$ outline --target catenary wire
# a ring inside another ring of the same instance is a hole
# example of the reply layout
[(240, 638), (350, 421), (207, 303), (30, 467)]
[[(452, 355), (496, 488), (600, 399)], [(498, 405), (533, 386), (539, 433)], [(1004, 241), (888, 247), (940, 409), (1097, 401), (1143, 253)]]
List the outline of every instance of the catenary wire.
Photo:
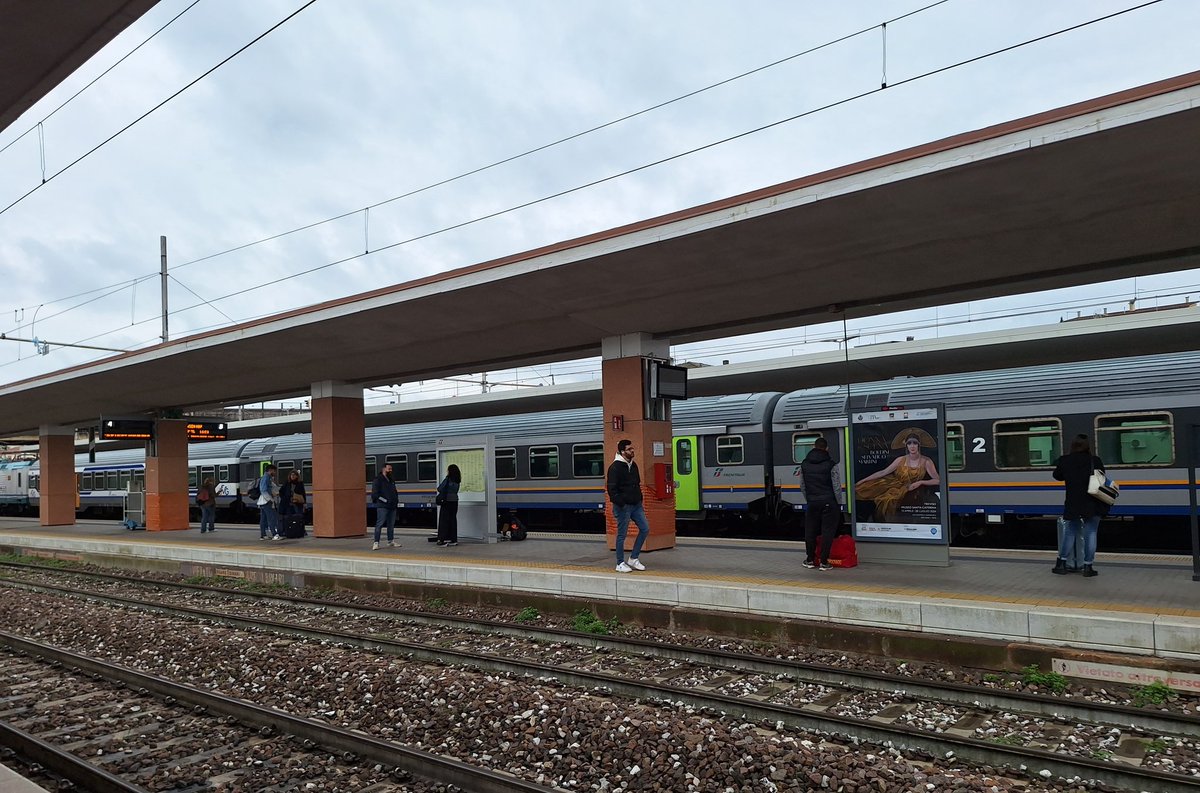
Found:
[[(514, 155), (375, 203), (256, 240), (173, 265), (174, 270), (261, 244), (332, 222), (434, 189), (515, 161), (613, 126), (786, 63), (864, 34), (882, 25), (910, 17), (951, 1), (938, 0), (932, 3), (866, 28), (840, 36), (820, 44), (667, 100)], [(62, 298), (43, 302), (47, 304), (70, 298)], [(150, 273), (145, 278), (155, 277), (158, 273)]]
[(58, 112), (148, 43), (200, 2), (200, 0), (193, 0), (190, 4), (147, 37), (132, 49), (52, 110), (38, 122), (0, 148), (0, 154), (10, 147), (43, 124)]
[[(283, 280), (297, 278), (388, 250), (469, 226), (574, 193), (636, 173), (837, 107), (934, 76), (955, 69), (1047, 40), (1158, 4), (1164, 0), (1148, 0), (1143, 3), (1114, 12), (923, 72), (895, 82), (886, 87), (873, 88), (727, 137), (563, 190), (428, 232), (391, 243), (367, 252), (355, 254), (289, 274), (284, 278), (245, 287), (205, 302), (213, 303), (279, 284)], [(172, 311), (171, 315), (182, 313), (206, 304), (198, 303)], [(137, 325), (160, 320), (158, 315), (131, 324)], [(96, 339), (125, 327), (92, 336), (79, 342)]]
[(243, 52), (289, 21), (316, 2), (316, 0), (309, 0), (305, 4), (203, 73), (83, 154), (19, 197), (0, 210), (1, 216), (48, 183), (64, 173), (161, 108)]

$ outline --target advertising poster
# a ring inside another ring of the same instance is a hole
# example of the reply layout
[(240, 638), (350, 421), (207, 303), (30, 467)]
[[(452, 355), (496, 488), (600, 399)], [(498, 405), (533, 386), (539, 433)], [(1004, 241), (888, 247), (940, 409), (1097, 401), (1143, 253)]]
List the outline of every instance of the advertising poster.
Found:
[(940, 406), (915, 408), (883, 408), (857, 411), (851, 414), (851, 453), (854, 483), (853, 489), (855, 538), (865, 541), (881, 540), (934, 543), (947, 543), (948, 511), (946, 498), (944, 426)]

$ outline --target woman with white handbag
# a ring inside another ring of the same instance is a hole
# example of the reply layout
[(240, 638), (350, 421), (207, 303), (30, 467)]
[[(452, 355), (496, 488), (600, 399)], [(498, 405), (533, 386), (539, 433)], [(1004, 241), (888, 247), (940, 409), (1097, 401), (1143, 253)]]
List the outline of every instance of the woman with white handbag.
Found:
[(1084, 577), (1093, 577), (1099, 574), (1094, 570), (1097, 530), (1101, 517), (1107, 514), (1110, 502), (1089, 494), (1089, 487), (1094, 474), (1104, 475), (1103, 461), (1092, 453), (1088, 436), (1080, 434), (1072, 441), (1069, 453), (1057, 459), (1053, 477), (1064, 482), (1065, 494), (1062, 525), (1063, 529), (1057, 560), (1052, 572), (1056, 574), (1065, 574), (1069, 572), (1066, 561), (1069, 556), (1073, 556), (1077, 534), (1082, 533), (1084, 550), (1082, 573)]

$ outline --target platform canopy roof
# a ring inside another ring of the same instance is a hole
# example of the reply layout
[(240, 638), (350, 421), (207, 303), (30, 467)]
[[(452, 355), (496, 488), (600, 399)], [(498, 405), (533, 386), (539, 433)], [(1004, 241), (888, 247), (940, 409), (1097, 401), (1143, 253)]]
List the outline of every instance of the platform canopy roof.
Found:
[(0, 131), (6, 128), (117, 35), (156, 4), (158, 0), (0, 0), (0, 95)]
[[(0, 386), (0, 434), (48, 424), (87, 426), (99, 415), (240, 403), (309, 394), (313, 382), (332, 380), (370, 386), (596, 355), (602, 338), (639, 330), (678, 343), (992, 297), (1200, 266), (1200, 71), (931, 143), (620, 228), (297, 310)], [(1079, 356), (1123, 354), (1117, 341), (1101, 352), (1080, 344)], [(294, 348), (298, 339), (303, 357), (263, 353)], [(959, 357), (963, 370), (981, 368), (967, 352)], [(1041, 363), (1037, 348), (1026, 348), (1029, 356), (1013, 363)]]

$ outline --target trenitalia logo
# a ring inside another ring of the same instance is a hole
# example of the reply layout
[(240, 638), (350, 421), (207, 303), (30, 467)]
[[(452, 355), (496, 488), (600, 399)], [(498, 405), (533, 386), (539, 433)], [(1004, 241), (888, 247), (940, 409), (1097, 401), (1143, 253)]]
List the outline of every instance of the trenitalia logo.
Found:
[(714, 474), (714, 478), (718, 478), (722, 476), (723, 469), (719, 467), (717, 469), (716, 467)]

